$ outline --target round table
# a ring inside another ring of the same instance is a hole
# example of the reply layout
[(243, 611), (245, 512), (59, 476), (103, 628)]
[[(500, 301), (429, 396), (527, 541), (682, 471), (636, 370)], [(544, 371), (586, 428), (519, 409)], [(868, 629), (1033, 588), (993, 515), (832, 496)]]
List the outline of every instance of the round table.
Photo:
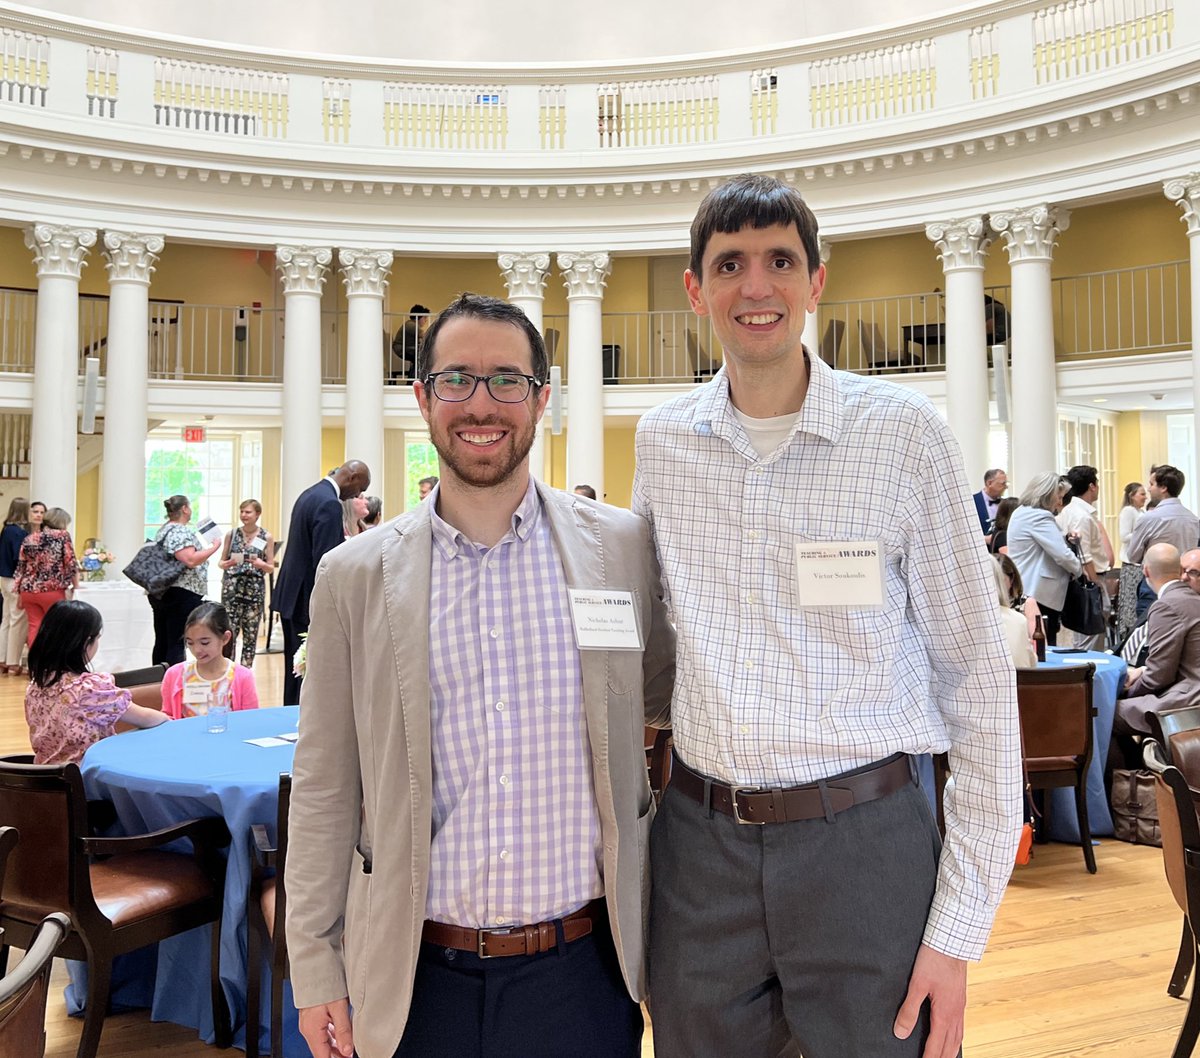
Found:
[[(175, 720), (147, 730), (135, 730), (102, 740), (88, 749), (81, 766), (88, 798), (110, 800), (116, 809), (119, 833), (144, 833), (197, 817), (223, 817), (230, 831), (220, 958), (222, 979), (235, 1029), (235, 1044), (244, 1047), (246, 972), (246, 911), (252, 852), (251, 825), (265, 824), (273, 838), (278, 802), (278, 776), (292, 769), (294, 742), (262, 747), (246, 740), (297, 732), (299, 706), (289, 706), (230, 712), (225, 733), (208, 733), (204, 716)], [(152, 959), (114, 979), (114, 1002), (119, 1006), (146, 1006), (147, 977), (152, 977), (151, 1017), (191, 1026), (209, 1043), (215, 1040), (208, 997), (209, 947), (207, 925), (158, 944), (156, 968)], [(287, 988), (285, 1008), (285, 1055), (308, 1055), (296, 1025), (296, 1013)], [(68, 1010), (76, 1012), (85, 993), (77, 988), (82, 964), (73, 964)], [(260, 1045), (266, 1049), (267, 1024), (260, 1027)], [(269, 998), (262, 1008), (264, 1020), (269, 1018)], [(190, 842), (179, 842), (179, 851), (190, 851)]]

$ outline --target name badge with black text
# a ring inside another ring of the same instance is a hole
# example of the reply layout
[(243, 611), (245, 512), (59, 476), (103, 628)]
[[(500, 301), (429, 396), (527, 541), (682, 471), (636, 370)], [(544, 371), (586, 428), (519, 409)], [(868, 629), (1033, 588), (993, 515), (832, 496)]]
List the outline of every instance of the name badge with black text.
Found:
[(804, 609), (853, 608), (882, 608), (884, 600), (884, 549), (880, 541), (873, 540), (853, 541), (795, 542), (798, 603)]
[(631, 592), (603, 589), (584, 589), (568, 588), (576, 644), (579, 649), (626, 650), (641, 650), (644, 646), (638, 622), (637, 609)]

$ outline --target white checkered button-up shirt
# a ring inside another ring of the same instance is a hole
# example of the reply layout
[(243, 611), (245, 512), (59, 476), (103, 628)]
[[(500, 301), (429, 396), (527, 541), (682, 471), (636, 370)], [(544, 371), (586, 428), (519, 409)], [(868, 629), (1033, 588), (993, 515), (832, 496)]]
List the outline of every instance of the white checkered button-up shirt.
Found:
[[(945, 424), (925, 397), (890, 383), (835, 372), (810, 356), (810, 383), (803, 407), (785, 443), (761, 459), (733, 415), (726, 375), (646, 414), (637, 429), (634, 509), (651, 521), (679, 641), (672, 715), (676, 747), (690, 767), (728, 783), (784, 787), (818, 780), (898, 753), (950, 752), (954, 780), (945, 802), (947, 837), (925, 939), (934, 948), (960, 958), (980, 958), (1012, 864), (1021, 818), (1019, 741), (1013, 672), (959, 449)], [(886, 553), (884, 607), (802, 611), (797, 605), (794, 541), (881, 540)]]
[(532, 481), (507, 533), (492, 549), (473, 544), (436, 514), (436, 495), (431, 513), (432, 532), (429, 666), (433, 757), (433, 832), (426, 918), (476, 928), (532, 924), (561, 917), (604, 893), (601, 876), (603, 849), (592, 776), (591, 749), (585, 723), (580, 663), (571, 623), (564, 570)]

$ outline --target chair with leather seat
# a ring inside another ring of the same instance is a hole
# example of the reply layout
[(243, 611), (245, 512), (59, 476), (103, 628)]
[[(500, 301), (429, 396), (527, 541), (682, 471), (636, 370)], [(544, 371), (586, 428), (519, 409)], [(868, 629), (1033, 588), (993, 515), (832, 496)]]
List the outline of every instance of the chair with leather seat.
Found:
[[(38, 925), (23, 959), (15, 969), (0, 979), (0, 1058), (42, 1058), (46, 1048), (45, 1015), (53, 959), (63, 939), (71, 928), (70, 919), (64, 914), (56, 912), (49, 915)], [(9, 826), (0, 829), (0, 878), (9, 855), (18, 842), (18, 832)]]
[(1090, 664), (1016, 670), (1017, 695), (1026, 775), (1032, 789), (1074, 788), (1079, 830), (1085, 864), (1089, 873), (1096, 873), (1086, 802), (1087, 776), (1093, 752), (1095, 708), (1093, 704), (1093, 681), (1095, 666)]
[[(148, 667), (113, 673), (113, 679), (116, 687), (130, 690), (133, 704), (161, 711), (162, 705), (161, 685), (168, 666), (164, 662)], [(134, 726), (120, 722), (117, 726), (117, 731), (132, 730)]]
[[(1200, 956), (1196, 941), (1196, 930), (1200, 923), (1200, 825), (1192, 792), (1184, 775), (1176, 766), (1168, 764), (1158, 742), (1148, 738), (1143, 746), (1145, 764), (1154, 774), (1165, 875), (1175, 900), (1183, 912), (1188, 928), (1184, 936), (1191, 939), (1190, 965)], [(1200, 1033), (1200, 989), (1193, 988), (1183, 1025), (1171, 1058), (1188, 1058), (1193, 1052)], [(1174, 974), (1167, 992), (1182, 999), (1182, 981), (1177, 988)]]
[[(108, 838), (89, 835), (89, 809), (78, 765), (36, 765), (5, 762), (0, 764), (0, 824), (16, 826), (22, 838), (9, 857), (0, 892), (0, 926), (5, 932), (5, 946), (0, 948), (0, 970), (7, 964), (7, 942), (28, 948), (43, 918), (56, 911), (67, 915), (71, 926), (59, 954), (86, 962), (88, 971), (87, 1007), (77, 1058), (94, 1058), (110, 999), (113, 960), (116, 956), (212, 922), (210, 986), (217, 1046), (229, 1046), (231, 1035), (228, 1010), (217, 970), (225, 865), (220, 849), (229, 843), (229, 831), (219, 818), (196, 819), (144, 835)], [(192, 843), (193, 855), (164, 851), (163, 846), (186, 837)]]
[(264, 948), (271, 972), (270, 1042), (272, 1058), (280, 1058), (282, 1050), (283, 983), (290, 977), (285, 931), (286, 898), (285, 879), (291, 775), (283, 772), (279, 778), (278, 805), (274, 844), (265, 825), (257, 824), (251, 827), (253, 850), (248, 905), (246, 1058), (257, 1058), (259, 1051), (260, 1002)]

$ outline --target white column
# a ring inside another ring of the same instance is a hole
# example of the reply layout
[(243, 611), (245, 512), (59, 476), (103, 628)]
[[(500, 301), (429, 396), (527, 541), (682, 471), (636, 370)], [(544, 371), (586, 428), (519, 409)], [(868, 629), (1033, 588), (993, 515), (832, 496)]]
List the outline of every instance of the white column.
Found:
[(610, 255), (605, 252), (587, 253), (559, 253), (556, 260), (568, 292), (567, 470), (566, 488), (571, 489), (580, 484), (591, 484), (599, 498), (604, 495), (604, 412), (602, 347), (602, 301), (605, 284), (611, 269)]
[(1187, 225), (1190, 253), (1191, 330), (1193, 365), (1193, 436), (1195, 467), (1200, 468), (1200, 170), (1181, 177), (1170, 179), (1164, 182), (1164, 194), (1183, 210), (1183, 219)]
[(1010, 260), (1012, 300), (1010, 328), (1012, 364), (1011, 368), (1013, 463), (1010, 473), (1017, 495), (1035, 473), (1057, 470), (1057, 404), (1051, 278), (1052, 255), (1060, 233), (1068, 228), (1069, 213), (1052, 205), (1042, 204), (991, 214), (991, 227), (1003, 235)]
[[(549, 254), (544, 252), (526, 253), (501, 252), (497, 258), (506, 287), (509, 301), (522, 310), (538, 330), (544, 334), (543, 323), (544, 291), (550, 264)], [(539, 428), (536, 433), (529, 459), (530, 472), (538, 479), (544, 479), (546, 454), (543, 429)]]
[(102, 236), (110, 286), (101, 495), (101, 539), (117, 558), (109, 569), (118, 572), (130, 561), (144, 541), (145, 477), (145, 450), (148, 420), (147, 401), (148, 354), (148, 296), (151, 276), (164, 245), (163, 236), (109, 231)]
[(992, 238), (985, 217), (973, 216), (927, 224), (926, 235), (936, 245), (946, 278), (946, 308), (945, 333), (947, 420), (961, 447), (967, 480), (975, 487), (987, 469), (988, 413), (988, 388), (983, 276), (985, 255)]
[(321, 292), (333, 253), (329, 247), (290, 246), (280, 245), (276, 251), (277, 266), (282, 278), (285, 301), (282, 404), (281, 459), (282, 508), (279, 534), (286, 537), (292, 507), (300, 492), (321, 478), (329, 468), (321, 466), (322, 390), (320, 343)]
[(345, 435), (345, 460), (357, 459), (367, 463), (377, 487), (371, 491), (381, 494), (384, 470), (383, 383), (384, 368), (383, 307), (393, 255), (390, 251), (342, 248), (339, 252), (339, 263), (347, 294), (348, 310)]
[(33, 252), (38, 274), (31, 436), (31, 465), (30, 498), (64, 508), (75, 518), (77, 466), (77, 385), (79, 373), (79, 282), (87, 250), (96, 243), (96, 231), (38, 223), (24, 230), (25, 245)]
[[(802, 333), (802, 343), (812, 356), (819, 356), (820, 335), (819, 330), (818, 313), (814, 311), (806, 314), (805, 322)], [(819, 255), (821, 264), (827, 264), (831, 254), (832, 244), (824, 238), (819, 238)]]

